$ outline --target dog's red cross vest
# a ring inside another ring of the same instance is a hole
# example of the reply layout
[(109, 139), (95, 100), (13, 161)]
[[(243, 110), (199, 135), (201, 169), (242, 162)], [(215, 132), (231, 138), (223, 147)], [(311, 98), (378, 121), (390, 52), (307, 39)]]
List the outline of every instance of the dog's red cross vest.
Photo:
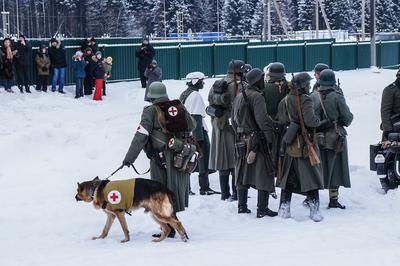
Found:
[(135, 179), (129, 179), (127, 180), (111, 181), (104, 187), (103, 191), (103, 195), (105, 200), (110, 206), (112, 210), (127, 210), (131, 208), (133, 204), (135, 184)]

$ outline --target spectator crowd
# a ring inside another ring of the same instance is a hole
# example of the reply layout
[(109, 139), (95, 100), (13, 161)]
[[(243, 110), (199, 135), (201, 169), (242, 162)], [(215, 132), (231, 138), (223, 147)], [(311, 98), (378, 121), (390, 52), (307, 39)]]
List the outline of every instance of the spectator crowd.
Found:
[[(60, 39), (52, 38), (48, 44), (42, 44), (35, 52), (33, 63), (36, 65), (32, 66), (33, 51), (32, 46), (24, 35), (20, 34), (16, 42), (9, 38), (4, 38), (0, 51), (0, 76), (1, 82), (6, 92), (14, 94), (13, 85), (16, 85), (21, 93), (31, 93), (30, 85), (35, 83), (35, 90), (40, 91), (47, 92), (50, 80), (51, 91), (65, 94), (64, 90), (66, 74), (66, 69), (68, 65), (73, 69), (76, 91), (75, 98), (79, 98), (85, 95), (93, 95), (93, 100), (102, 100), (102, 96), (106, 96), (106, 81), (111, 77), (112, 61), (112, 57), (103, 58), (103, 53), (99, 49), (95, 38), (91, 37), (82, 41), (81, 47), (77, 50), (72, 59), (67, 58), (66, 51)], [(32, 71), (36, 74), (36, 79), (31, 81), (29, 73)]]

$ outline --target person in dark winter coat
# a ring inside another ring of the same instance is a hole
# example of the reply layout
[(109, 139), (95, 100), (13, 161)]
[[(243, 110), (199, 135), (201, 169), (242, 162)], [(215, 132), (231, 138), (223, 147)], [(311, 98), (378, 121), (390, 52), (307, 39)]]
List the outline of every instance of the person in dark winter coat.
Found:
[(272, 138), (269, 139), (270, 143), (272, 158), (276, 167), (278, 163), (279, 154), (279, 150), (281, 142), (282, 133), (281, 129), (282, 127), (277, 120), (278, 106), (281, 101), (289, 92), (289, 87), (285, 77), (286, 74), (285, 67), (282, 63), (275, 62), (268, 65), (268, 74), (269, 80), (265, 83), (265, 87), (263, 93), (265, 100), (267, 111), (267, 115), (270, 121), (270, 123), (273, 129), (273, 133)]
[[(323, 143), (319, 143), (324, 179), (324, 187), (329, 190), (329, 208), (336, 208), (345, 209), (345, 206), (339, 203), (338, 198), (340, 185), (347, 188), (351, 187), (347, 143), (347, 133), (344, 127), (349, 127), (353, 119), (353, 115), (346, 103), (344, 96), (335, 89), (336, 81), (334, 72), (329, 69), (325, 69), (320, 73), (320, 77), (318, 90), (318, 94), (320, 102), (320, 110), (317, 111), (321, 121), (326, 121), (327, 125), (318, 133), (324, 139)], [(343, 145), (340, 149), (336, 146), (339, 140)]]
[(151, 63), (154, 57), (156, 52), (152, 45), (150, 45), (149, 40), (148, 38), (145, 38), (141, 46), (136, 52), (136, 57), (139, 59), (138, 64), (138, 68), (140, 76), (142, 88), (146, 88), (146, 78), (144, 74), (146, 69)]
[(147, 96), (149, 86), (154, 82), (157, 81), (161, 82), (162, 80), (162, 71), (160, 67), (158, 65), (156, 60), (152, 60), (151, 64), (147, 67), (144, 73), (145, 78), (146, 76), (147, 82), (146, 89), (144, 99), (146, 101), (150, 101), (150, 100)]
[(15, 59), (16, 55), (18, 51), (13, 49), (13, 43), (11, 39), (9, 38), (5, 38), (2, 45), (1, 50), (1, 55), (2, 53), (1, 60), (2, 64), (1, 67), (0, 76), (4, 83), (5, 90), (8, 92), (13, 93), (12, 86), (13, 81), (14, 77), (14, 70), (13, 63)]
[(208, 129), (204, 120), (206, 116), (205, 108), (205, 104), (202, 97), (199, 92), (200, 89), (203, 89), (205, 76), (202, 72), (192, 72), (186, 76), (188, 88), (180, 95), (180, 100), (185, 106), (187, 110), (196, 122), (196, 126), (192, 133), (194, 138), (195, 138), (201, 148), (202, 156), (199, 160), (197, 169), (196, 170), (199, 174), (199, 179), (200, 195), (212, 195), (216, 192), (210, 188), (209, 175), (209, 167), (210, 143), (208, 135)]
[(103, 88), (103, 84), (105, 73), (103, 65), (103, 62), (102, 53), (98, 51), (95, 56), (92, 57), (93, 62), (93, 67), (91, 71), (91, 75), (95, 80), (95, 91), (94, 95), (93, 100), (102, 100)]
[(93, 93), (94, 81), (93, 77), (92, 76), (92, 69), (94, 65), (94, 63), (92, 59), (93, 55), (93, 53), (92, 49), (88, 47), (84, 51), (85, 70), (84, 89), (84, 94), (86, 95), (90, 95)]
[[(259, 133), (264, 134), (264, 138), (268, 141), (272, 134), (272, 130), (267, 117), (267, 111), (264, 98), (262, 94), (264, 87), (264, 74), (260, 69), (256, 68), (249, 71), (246, 77), (248, 83), (248, 87), (238, 94), (233, 103), (232, 120), (233, 128), (236, 134), (236, 143), (243, 143), (243, 154), (236, 154), (236, 183), (238, 191), (242, 191), (252, 187), (258, 190), (257, 211), (257, 218), (261, 218), (266, 216), (273, 217), (277, 215), (277, 212), (272, 211), (268, 208), (269, 194), (275, 192), (274, 179), (274, 166), (268, 150), (265, 154), (260, 147), (259, 135), (255, 134), (255, 129), (260, 130)], [(243, 194), (239, 193), (238, 213), (251, 213), (247, 206), (247, 193)]]
[[(399, 121), (400, 111), (400, 68), (396, 75), (396, 80), (388, 86), (384, 88), (382, 95), (380, 112), (381, 114), (381, 129), (383, 132), (382, 137), (382, 141), (387, 141), (390, 133), (394, 132), (393, 124)], [(381, 178), (380, 181), (383, 190), (387, 191), (397, 187), (397, 185), (394, 186), (388, 179), (387, 175), (385, 178)]]
[(29, 83), (29, 78), (28, 74), (30, 70), (31, 60), (31, 56), (32, 47), (30, 43), (26, 39), (24, 35), (20, 34), (19, 39), (16, 45), (16, 50), (18, 51), (16, 55), (15, 66), (17, 77), (17, 81), (18, 87), (21, 93), (23, 93), (23, 86), (25, 86), (25, 90), (27, 93), (31, 93), (30, 89), (29, 88), (30, 84)]
[(51, 64), (50, 59), (48, 54), (48, 50), (47, 46), (43, 44), (44, 45), (41, 45), (36, 54), (35, 60), (37, 68), (37, 76), (38, 74), (37, 81), (36, 90), (38, 91), (42, 91), (47, 92), (48, 77), (50, 72), (50, 66)]
[[(320, 124), (320, 119), (315, 113), (312, 101), (309, 96), (310, 84), (311, 77), (306, 73), (301, 73), (294, 76), (290, 93), (282, 100), (278, 107), (278, 118), (281, 123), (292, 123), (283, 139), (287, 137), (287, 132), (292, 132), (291, 128), (296, 125), (292, 140), (285, 140), (286, 145), (282, 152), (283, 157), (278, 169), (278, 175), (277, 184), (281, 189), (281, 197), (279, 211), (279, 216), (286, 219), (291, 217), (290, 209), (290, 205), (293, 192), (298, 193), (305, 194), (309, 197), (310, 217), (314, 222), (320, 222), (323, 218), (319, 210), (319, 190), (324, 188), (323, 176), (321, 163), (314, 165), (311, 164), (306, 143), (301, 132), (300, 117), (302, 115), (307, 136), (312, 143), (318, 157), (320, 157), (318, 147), (316, 140), (315, 130)], [(301, 106), (297, 106), (299, 101)], [(299, 107), (301, 113), (298, 112)]]
[(73, 57), (72, 60), (72, 69), (74, 70), (74, 74), (76, 86), (76, 93), (75, 97), (76, 99), (82, 97), (83, 97), (83, 81), (85, 77), (85, 62), (83, 58), (83, 54), (81, 51), (77, 51)]
[(52, 87), (52, 91), (55, 92), (57, 88), (56, 88), (58, 83), (58, 92), (63, 94), (65, 93), (63, 90), (65, 82), (65, 76), (67, 64), (66, 59), (66, 53), (65, 49), (61, 46), (61, 41), (54, 38), (52, 38), (50, 42), (51, 45), (48, 51), (50, 57), (51, 65), (53, 70)]
[[(240, 60), (232, 60), (228, 66), (228, 74), (221, 84), (227, 84), (226, 88), (223, 88), (223, 92), (221, 93), (220, 89), (213, 86), (210, 90), (208, 98), (210, 106), (216, 106), (222, 110), (224, 109), (222, 117), (212, 117), (212, 132), (210, 156), (210, 170), (219, 171), (219, 175), (221, 190), (221, 199), (233, 201), (237, 200), (237, 193), (235, 183), (235, 150), (234, 146), (235, 142), (235, 134), (232, 127), (231, 119), (232, 104), (236, 96), (246, 85), (243, 76), (244, 66), (244, 62)], [(232, 194), (231, 196), (229, 185), (229, 176), (232, 175)], [(241, 193), (248, 193), (245, 190)]]
[(85, 50), (89, 48), (91, 49), (93, 54), (95, 54), (98, 50), (98, 46), (96, 41), (94, 37), (88, 37), (82, 41), (81, 48), (81, 50), (84, 54), (85, 52)]

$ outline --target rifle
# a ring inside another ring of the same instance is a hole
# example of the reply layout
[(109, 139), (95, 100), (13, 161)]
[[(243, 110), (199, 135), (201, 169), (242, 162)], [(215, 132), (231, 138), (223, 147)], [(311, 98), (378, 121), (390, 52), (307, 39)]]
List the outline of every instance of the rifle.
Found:
[(310, 160), (311, 165), (314, 166), (320, 164), (320, 161), (311, 141), (310, 140), (307, 132), (305, 127), (303, 115), (301, 107), (301, 102), (299, 93), (297, 89), (296, 90), (296, 105), (298, 113), (301, 130), (302, 135), (305, 142), (307, 146), (308, 155)]
[(274, 164), (273, 164), (267, 141), (264, 132), (258, 127), (254, 114), (254, 112), (250, 105), (249, 100), (245, 91), (245, 88), (242, 88), (242, 93), (245, 104), (249, 112), (250, 116), (252, 131), (256, 140), (256, 150), (253, 151), (255, 151), (259, 150), (263, 153), (265, 157), (265, 161), (267, 168), (267, 169), (271, 169), (273, 175), (275, 171), (275, 169)]

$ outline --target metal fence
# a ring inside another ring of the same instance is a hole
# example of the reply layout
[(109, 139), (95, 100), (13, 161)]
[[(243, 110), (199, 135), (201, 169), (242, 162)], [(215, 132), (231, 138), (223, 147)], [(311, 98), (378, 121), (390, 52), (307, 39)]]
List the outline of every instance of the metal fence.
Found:
[[(235, 59), (241, 59), (255, 67), (262, 68), (270, 62), (278, 61), (285, 64), (288, 72), (311, 71), (316, 63), (322, 62), (330, 65), (333, 70), (347, 70), (370, 67), (370, 44), (366, 42), (352, 43), (336, 43), (331, 40), (320, 40), (312, 42), (277, 42), (255, 43), (246, 41), (205, 43), (155, 43), (156, 59), (163, 71), (163, 79), (177, 79), (184, 78), (190, 71), (202, 71), (209, 77), (225, 74), (230, 60)], [(135, 53), (136, 49), (140, 47), (140, 43), (131, 43), (115, 44), (111, 43), (105, 44), (100, 44), (99, 48), (103, 51), (104, 56), (113, 56), (112, 81), (119, 81), (137, 79), (139, 75)], [(393, 67), (400, 64), (400, 41), (377, 42), (377, 67)], [(80, 46), (66, 46), (68, 63), (71, 63), (73, 54)], [(66, 84), (74, 83), (72, 69), (67, 67)], [(36, 67), (34, 63), (30, 75), (33, 84), (36, 80)]]

